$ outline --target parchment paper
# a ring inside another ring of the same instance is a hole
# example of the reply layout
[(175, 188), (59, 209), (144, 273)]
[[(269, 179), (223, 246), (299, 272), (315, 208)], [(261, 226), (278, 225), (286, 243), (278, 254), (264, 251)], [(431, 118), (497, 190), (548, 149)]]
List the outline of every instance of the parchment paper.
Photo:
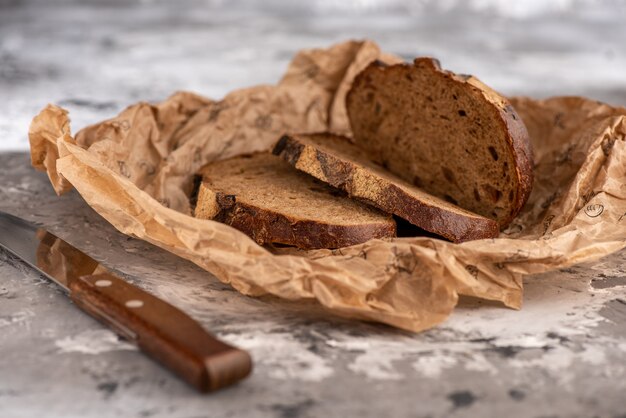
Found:
[(35, 167), (46, 171), (58, 195), (74, 187), (92, 207), (121, 232), (145, 240), (196, 263), (242, 293), (253, 296), (269, 294), (288, 299), (314, 299), (337, 315), (382, 322), (411, 331), (425, 330), (443, 321), (452, 311), (460, 294), (499, 301), (512, 308), (522, 307), (522, 275), (556, 269), (576, 263), (593, 260), (626, 247), (626, 109), (612, 107), (585, 98), (560, 97), (537, 101), (525, 97), (511, 100), (527, 125), (534, 148), (536, 177), (533, 191), (523, 212), (499, 238), (456, 244), (428, 237), (376, 240), (339, 250), (285, 251), (278, 253), (259, 246), (248, 237), (227, 225), (191, 217), (188, 197), (192, 188), (192, 177), (205, 163), (247, 152), (269, 149), (283, 132), (333, 131), (350, 134), (343, 100), (354, 76), (374, 58), (393, 63), (399, 59), (381, 52), (375, 43), (350, 41), (326, 49), (304, 50), (295, 56), (282, 80), (275, 86), (260, 86), (234, 91), (218, 102), (190, 93), (177, 93), (160, 104), (137, 103), (116, 117), (88, 127), (71, 136), (67, 111), (50, 104), (31, 122), (30, 135), (32, 162)]

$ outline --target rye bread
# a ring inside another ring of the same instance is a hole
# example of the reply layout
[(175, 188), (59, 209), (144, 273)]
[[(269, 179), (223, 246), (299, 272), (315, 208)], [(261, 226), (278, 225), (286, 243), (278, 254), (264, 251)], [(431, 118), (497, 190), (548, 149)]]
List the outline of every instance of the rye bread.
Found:
[(285, 135), (277, 142), (273, 152), (298, 169), (348, 193), (349, 196), (363, 201), (384, 211), (398, 216), (425, 230), (441, 236), (455, 242), (494, 237), (499, 233), (498, 223), (493, 220), (470, 212), (426, 192), (384, 169), (370, 160), (366, 153), (347, 138), (327, 133), (319, 134)]
[(201, 172), (203, 179), (199, 187), (195, 214), (197, 218), (211, 219), (228, 224), (252, 237), (259, 244), (274, 243), (292, 245), (303, 249), (336, 248), (358, 244), (375, 238), (394, 237), (396, 232), (396, 225), (391, 216), (347, 197), (341, 192), (295, 169), (281, 159), (269, 153), (258, 153), (216, 162), (204, 167)]
[(509, 224), (526, 202), (532, 186), (532, 155), (527, 130), (517, 113), (506, 99), (472, 76), (458, 75), (441, 69), (438, 61), (428, 58), (418, 58), (411, 64), (399, 64), (388, 66), (375, 61), (356, 77), (346, 99), (346, 105), (355, 143), (367, 152), (369, 157), (403, 179), (431, 193), (466, 209), (497, 221), (502, 228)]

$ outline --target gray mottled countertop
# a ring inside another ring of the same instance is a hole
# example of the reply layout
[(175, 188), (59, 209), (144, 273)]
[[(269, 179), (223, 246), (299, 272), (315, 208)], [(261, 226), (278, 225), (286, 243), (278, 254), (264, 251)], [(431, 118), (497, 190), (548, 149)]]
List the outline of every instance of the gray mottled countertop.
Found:
[(593, 263), (526, 278), (524, 308), (515, 312), (496, 305), (465, 300), (446, 324), (417, 336), (382, 326), (333, 318), (314, 305), (244, 297), (192, 264), (148, 244), (119, 234), (73, 193), (57, 198), (44, 175), (29, 168), (26, 134), (31, 117), (49, 101), (69, 108), (75, 128), (111, 116), (133, 101), (162, 99), (175, 90), (189, 89), (215, 98), (234, 88), (278, 80), (291, 55), (299, 48), (325, 45), (351, 37), (368, 37), (406, 58), (421, 54), (437, 55), (447, 68), (475, 74), (505, 93), (544, 97), (553, 94), (583, 94), (615, 104), (626, 104), (625, 6), (616, 1), (521, 2), (515, 7), (493, 0), (458, 2), (353, 1), (340, 5), (323, 0), (303, 4), (274, 0), (257, 5), (250, 1), (189, 1), (184, 3), (101, 1), (0, 1), (0, 209), (40, 223), (138, 285), (188, 312), (215, 334), (252, 352), (256, 368), (252, 377), (235, 387), (202, 397), (73, 306), (57, 289), (15, 258), (0, 250), (0, 417), (240, 417), (396, 416), (625, 417), (626, 401), (626, 251)]

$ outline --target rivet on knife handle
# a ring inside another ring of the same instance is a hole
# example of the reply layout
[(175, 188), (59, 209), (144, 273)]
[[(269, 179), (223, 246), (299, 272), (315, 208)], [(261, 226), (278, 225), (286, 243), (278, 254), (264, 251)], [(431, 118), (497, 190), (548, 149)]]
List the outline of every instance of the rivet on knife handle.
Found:
[(88, 313), (109, 325), (122, 335), (133, 340), (143, 351), (174, 372), (190, 384), (203, 392), (211, 391), (228, 386), (248, 376), (252, 368), (252, 362), (248, 353), (220, 341), (204, 330), (196, 321), (180, 310), (132, 285), (110, 273), (83, 276), (70, 282), (70, 295), (76, 304)]

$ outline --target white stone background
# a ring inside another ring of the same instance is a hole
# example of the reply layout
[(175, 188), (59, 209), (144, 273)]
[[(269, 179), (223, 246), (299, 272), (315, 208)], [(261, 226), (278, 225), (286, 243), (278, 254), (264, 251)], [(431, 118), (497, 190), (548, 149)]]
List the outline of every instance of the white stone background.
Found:
[(113, 115), (124, 107), (139, 100), (158, 101), (177, 90), (190, 90), (217, 99), (232, 89), (263, 83), (274, 83), (279, 79), (292, 55), (300, 48), (325, 46), (349, 38), (371, 38), (386, 50), (410, 59), (418, 55), (431, 55), (439, 58), (445, 67), (460, 72), (474, 74), (504, 94), (543, 97), (554, 95), (586, 95), (615, 104), (626, 105), (626, 28), (626, 2), (617, 0), (529, 0), (517, 1), (495, 0), (349, 0), (269, 1), (235, 0), (156, 1), (0, 0), (0, 150), (27, 150), (27, 131), (31, 118), (48, 102), (59, 104), (70, 110), (75, 129)]

